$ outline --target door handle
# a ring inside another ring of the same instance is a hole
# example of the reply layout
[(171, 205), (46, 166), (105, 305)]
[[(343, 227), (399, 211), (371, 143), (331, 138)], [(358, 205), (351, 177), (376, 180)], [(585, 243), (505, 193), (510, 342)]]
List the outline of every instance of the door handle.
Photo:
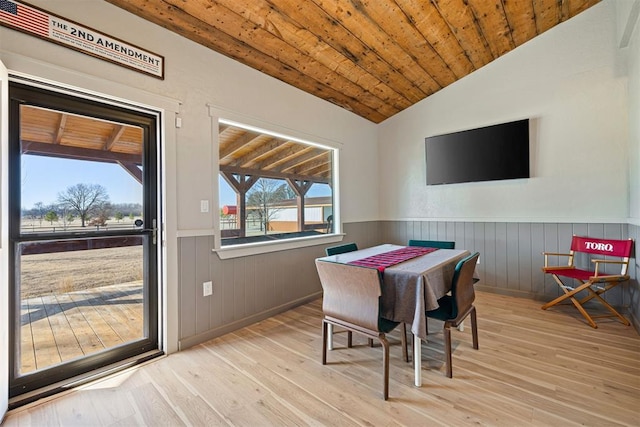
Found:
[[(158, 233), (157, 224), (157, 220), (153, 218), (152, 223), (152, 228), (150, 229), (142, 229), (142, 231), (149, 232), (153, 233), (152, 234), (152, 241), (154, 245), (157, 244), (157, 231)], [(136, 226), (142, 227), (143, 223), (141, 219), (136, 221)]]

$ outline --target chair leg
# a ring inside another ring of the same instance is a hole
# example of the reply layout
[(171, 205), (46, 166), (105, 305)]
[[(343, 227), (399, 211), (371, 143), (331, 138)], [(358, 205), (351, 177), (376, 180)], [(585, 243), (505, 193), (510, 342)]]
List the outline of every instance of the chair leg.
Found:
[[(625, 326), (630, 326), (630, 322), (623, 316), (612, 306), (605, 300), (599, 295), (605, 291), (595, 291), (589, 287), (588, 290), (592, 293), (579, 301), (579, 304), (582, 305), (588, 301), (594, 298), (598, 299), (603, 305), (606, 308), (613, 314), (608, 315), (594, 316), (597, 317), (617, 317)], [(608, 290), (608, 288), (604, 290)]]
[(350, 348), (352, 347), (353, 337), (352, 331), (347, 331), (347, 347)]
[(382, 333), (379, 338), (383, 348), (383, 396), (384, 400), (388, 400), (389, 391), (389, 345), (388, 341)]
[(471, 321), (472, 333), (473, 347), (475, 350), (479, 349), (478, 341), (477, 322), (476, 311), (475, 306), (473, 306), (470, 314), (471, 316)]
[(567, 299), (571, 301), (576, 308), (583, 316), (591, 327), (598, 328), (595, 322), (578, 301), (574, 296), (578, 293), (589, 288), (590, 283), (586, 282), (570, 291), (567, 291), (566, 286), (554, 274), (553, 276), (554, 278), (559, 285), (562, 290), (563, 290), (564, 294), (553, 300), (543, 305), (541, 308), (545, 310), (550, 307), (559, 303)]
[(595, 322), (580, 303), (573, 297), (571, 297), (570, 300), (587, 321), (592, 328), (597, 328), (597, 324)]
[(563, 283), (557, 276), (553, 275), (552, 276), (559, 286), (564, 293), (564, 294), (545, 304), (541, 308), (544, 310), (574, 296), (575, 295), (580, 292), (587, 289), (589, 287), (589, 283), (583, 283), (579, 286), (572, 289), (571, 291), (567, 290), (568, 286)]
[(327, 322), (323, 320), (322, 325), (322, 364), (326, 366), (327, 360), (327, 350), (328, 328), (328, 324)]
[(447, 374), (447, 377), (452, 378), (452, 360), (451, 337), (450, 324), (446, 321), (443, 328), (444, 342), (445, 358)]

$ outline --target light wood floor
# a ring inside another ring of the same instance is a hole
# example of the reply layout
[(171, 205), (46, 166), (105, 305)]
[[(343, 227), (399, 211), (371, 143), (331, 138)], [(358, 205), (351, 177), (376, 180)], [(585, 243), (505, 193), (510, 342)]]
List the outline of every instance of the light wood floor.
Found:
[(572, 307), (542, 311), (540, 302), (478, 292), (479, 351), (472, 350), (469, 326), (463, 332), (453, 331), (453, 380), (445, 377), (442, 359), (442, 334), (438, 332), (439, 322), (429, 321), (430, 339), (423, 346), (423, 387), (414, 388), (412, 366), (402, 361), (398, 332), (390, 333), (391, 348), (390, 399), (386, 402), (381, 399), (381, 352), (379, 347), (369, 348), (361, 336), (353, 349), (344, 348), (344, 335), (336, 337), (336, 349), (329, 354), (329, 365), (321, 366), (320, 300), (203, 344), (83, 387), (48, 401), (15, 410), (5, 420), (5, 426), (28, 425), (153, 425), (228, 425), (249, 426), (322, 425), (339, 426), (358, 425), (453, 426), (476, 425), (514, 426), (636, 426), (640, 425), (640, 338), (634, 330), (613, 320), (600, 320), (598, 330), (587, 326)]

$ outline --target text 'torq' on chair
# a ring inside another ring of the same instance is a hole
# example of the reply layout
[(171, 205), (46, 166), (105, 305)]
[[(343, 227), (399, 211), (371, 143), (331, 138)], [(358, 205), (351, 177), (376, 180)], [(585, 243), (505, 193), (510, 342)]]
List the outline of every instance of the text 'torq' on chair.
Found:
[[(389, 374), (389, 344), (385, 334), (393, 330), (399, 323), (383, 319), (380, 315), (380, 298), (382, 290), (382, 281), (380, 273), (377, 269), (316, 260), (316, 266), (323, 289), (322, 362), (325, 366), (327, 362), (327, 353), (328, 325), (336, 325), (371, 338), (376, 338), (381, 342), (383, 353), (383, 399), (388, 400)], [(406, 351), (406, 338), (402, 337), (403, 352)]]
[(455, 249), (455, 241), (446, 241), (424, 240), (420, 240), (412, 239), (408, 241), (408, 246), (412, 246), (429, 247), (443, 249)]
[[(573, 236), (569, 253), (561, 253), (543, 252), (545, 263), (542, 269), (545, 273), (551, 275), (562, 290), (564, 294), (544, 305), (540, 308), (546, 309), (569, 299), (591, 326), (597, 328), (594, 318), (609, 317), (616, 317), (627, 326), (631, 323), (612, 307), (601, 295), (621, 283), (629, 279), (628, 270), (629, 260), (631, 256), (633, 245), (633, 239), (621, 240), (591, 238), (587, 237)], [(590, 259), (595, 266), (593, 270), (578, 269), (574, 263), (574, 259), (578, 253), (610, 257), (614, 257), (618, 259)], [(583, 305), (593, 299), (598, 300), (611, 313), (597, 316), (589, 315)], [(548, 266), (548, 256), (568, 257), (568, 264), (564, 266)], [(616, 264), (621, 266), (620, 274), (612, 274), (602, 271), (609, 264)], [(589, 292), (584, 298), (578, 299), (577, 294), (582, 291)], [(580, 284), (574, 287), (565, 282), (575, 280)]]
[(447, 372), (447, 377), (452, 378), (452, 371), (451, 326), (458, 327), (470, 313), (472, 331), (473, 349), (479, 349), (478, 340), (476, 310), (473, 304), (475, 297), (474, 285), (477, 281), (474, 277), (475, 267), (479, 257), (479, 253), (477, 252), (464, 258), (457, 263), (452, 280), (451, 295), (446, 295), (438, 300), (439, 307), (434, 310), (427, 311), (425, 315), (429, 318), (434, 318), (443, 321), (444, 346)]

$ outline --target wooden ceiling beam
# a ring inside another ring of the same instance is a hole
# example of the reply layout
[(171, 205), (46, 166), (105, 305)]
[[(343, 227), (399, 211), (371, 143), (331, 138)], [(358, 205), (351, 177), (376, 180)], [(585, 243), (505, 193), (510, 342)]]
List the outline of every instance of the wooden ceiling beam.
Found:
[(286, 172), (302, 175), (308, 174), (313, 175), (320, 173), (320, 170), (316, 170), (317, 168), (329, 165), (329, 171), (331, 164), (331, 157), (332, 157), (330, 152), (325, 152), (307, 161), (301, 163)]
[(53, 140), (53, 144), (60, 144), (61, 141), (64, 134), (67, 119), (68, 115), (64, 113), (60, 113), (60, 119)]
[(324, 154), (326, 151), (319, 148), (312, 147), (308, 147), (304, 152), (300, 152), (299, 154), (285, 162), (281, 163), (277, 163), (273, 169), (284, 172), (291, 172), (291, 169), (297, 168), (298, 166), (314, 159)]
[(21, 142), (22, 154), (38, 155), (90, 161), (130, 164), (141, 164), (141, 156), (137, 155), (76, 147), (54, 144), (22, 140)]
[(329, 184), (331, 180), (330, 176), (317, 175), (313, 176), (309, 175), (299, 175), (279, 172), (267, 170), (247, 168), (223, 166), (220, 166), (220, 171), (226, 174), (246, 175), (260, 177), (278, 179), (290, 179), (320, 183)]
[(289, 144), (279, 146), (278, 150), (274, 150), (273, 155), (261, 158), (259, 161), (246, 164), (245, 167), (261, 169), (272, 169), (277, 170), (277, 165), (299, 155), (301, 153), (306, 151), (311, 147), (304, 145), (292, 143), (287, 143)]
[(258, 161), (265, 156), (269, 155), (269, 154), (278, 150), (278, 149), (287, 142), (277, 138), (274, 138), (264, 142), (259, 146), (240, 157), (228, 163), (228, 165), (233, 166), (247, 166)]
[(118, 161), (117, 163), (128, 173), (140, 184), (142, 185), (143, 184), (143, 180), (142, 171), (139, 167), (138, 165), (131, 163), (125, 163)]
[(240, 195), (244, 196), (260, 177), (260, 175), (239, 173), (231, 172), (221, 169), (221, 172), (226, 182)]
[[(332, 168), (330, 163), (325, 163), (317, 166), (313, 168), (298, 172), (296, 173), (299, 173), (303, 175), (320, 176), (326, 176), (330, 177), (331, 175)], [(331, 185), (331, 182), (329, 182), (329, 185)]]
[(111, 150), (116, 143), (117, 143), (124, 132), (126, 128), (122, 125), (116, 125), (113, 131), (110, 136), (106, 140), (104, 145), (103, 150), (107, 151), (111, 151)]
[(220, 160), (232, 154), (237, 151), (241, 148), (258, 138), (260, 134), (254, 132), (246, 131), (247, 132), (236, 139), (223, 146), (220, 146), (219, 153), (220, 151)]
[(296, 180), (289, 178), (285, 179), (289, 185), (296, 194), (300, 199), (304, 199), (304, 197), (310, 188), (313, 184), (313, 182), (305, 180)]

